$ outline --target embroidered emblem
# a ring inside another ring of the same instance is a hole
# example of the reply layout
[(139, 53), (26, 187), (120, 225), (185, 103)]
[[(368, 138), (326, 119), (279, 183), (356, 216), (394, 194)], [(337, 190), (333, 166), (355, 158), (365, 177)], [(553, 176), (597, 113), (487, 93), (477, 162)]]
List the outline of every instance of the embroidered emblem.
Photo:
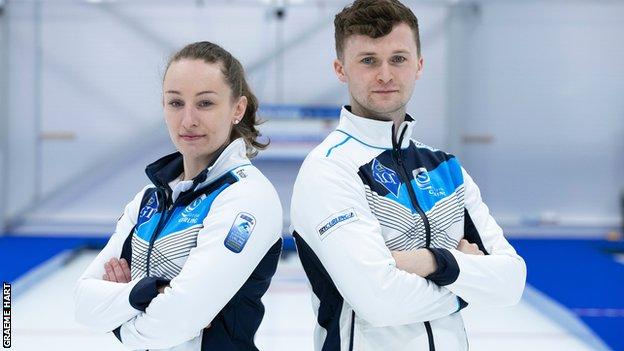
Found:
[(331, 232), (336, 229), (342, 226), (347, 224), (358, 220), (357, 214), (353, 208), (351, 208), (337, 213), (333, 214), (323, 221), (317, 228), (317, 230), (322, 240)]
[(429, 175), (426, 168), (422, 167), (421, 168), (415, 169), (413, 172), (413, 176), (416, 182), (417, 186), (421, 189), (425, 190), (426, 189), (431, 188), (431, 181)]
[(139, 213), (138, 224), (140, 225), (149, 221), (156, 212), (158, 211), (159, 205), (157, 193), (158, 192), (154, 191), (148, 200)]
[(248, 213), (241, 212), (237, 215), (233, 224), (224, 242), (225, 247), (232, 251), (232, 252), (239, 253), (242, 251), (252, 232), (256, 224), (256, 220), (254, 216)]
[(244, 170), (245, 169), (240, 169), (236, 171), (236, 173), (238, 176), (238, 177), (242, 178), (246, 178), (247, 176), (247, 175)]
[(190, 204), (180, 213), (181, 217), (178, 220), (179, 223), (184, 223), (195, 224), (199, 221), (200, 217), (201, 211), (195, 211), (197, 208), (207, 196), (204, 194), (197, 198)]
[(372, 165), (372, 170), (373, 178), (379, 183), (383, 186), (396, 197), (400, 196), (399, 195), (400, 187), (401, 183), (397, 174), (394, 170), (386, 167), (382, 164), (376, 159), (374, 159)]

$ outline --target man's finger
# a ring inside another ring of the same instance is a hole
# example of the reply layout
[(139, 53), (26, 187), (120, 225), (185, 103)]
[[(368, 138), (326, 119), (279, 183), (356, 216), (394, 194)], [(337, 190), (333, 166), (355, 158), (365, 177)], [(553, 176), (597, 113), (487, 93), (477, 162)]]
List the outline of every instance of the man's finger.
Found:
[(109, 281), (109, 278), (107, 274), (105, 273), (104, 272), (102, 279), (108, 281)]

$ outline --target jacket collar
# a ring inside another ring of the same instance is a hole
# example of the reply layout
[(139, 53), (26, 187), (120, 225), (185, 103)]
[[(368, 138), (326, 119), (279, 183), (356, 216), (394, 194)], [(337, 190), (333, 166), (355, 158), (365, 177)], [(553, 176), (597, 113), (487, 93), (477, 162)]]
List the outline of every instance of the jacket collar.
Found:
[[(218, 151), (218, 156), (201, 172), (192, 180), (192, 185), (188, 186), (188, 189), (199, 190), (233, 169), (251, 163), (246, 154), (246, 146), (243, 138), (238, 138), (232, 142), (226, 147)], [(175, 152), (160, 159), (147, 166), (145, 171), (148, 177), (157, 187), (172, 191), (169, 184), (178, 178), (183, 171), (183, 157), (179, 152)]]
[[(351, 107), (347, 105), (342, 108), (340, 116), (340, 121), (337, 130), (346, 134), (362, 143), (375, 148), (389, 149), (393, 149), (393, 121), (384, 121), (376, 120), (355, 115), (351, 111)], [(398, 131), (395, 136), (395, 141), (397, 143), (402, 133), (404, 135), (402, 142), (401, 148), (405, 148), (409, 145), (409, 141), (413, 133), (413, 129), (416, 123), (414, 119), (406, 113), (404, 122), (399, 126)]]

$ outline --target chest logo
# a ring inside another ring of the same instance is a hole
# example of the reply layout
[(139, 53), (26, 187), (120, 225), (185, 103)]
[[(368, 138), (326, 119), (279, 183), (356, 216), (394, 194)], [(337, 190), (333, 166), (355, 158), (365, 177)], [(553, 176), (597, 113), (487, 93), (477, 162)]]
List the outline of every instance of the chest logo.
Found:
[(435, 188), (431, 183), (431, 179), (429, 174), (426, 168), (422, 167), (413, 171), (413, 176), (418, 187), (420, 189), (427, 192), (430, 195), (434, 197), (440, 197), (448, 195), (443, 187)]
[(233, 252), (238, 253), (242, 251), (252, 232), (256, 224), (256, 220), (254, 216), (248, 213), (240, 212), (236, 217), (234, 222), (231, 227), (227, 236), (224, 242), (225, 247)]
[(200, 213), (197, 211), (195, 211), (197, 208), (206, 197), (204, 193), (203, 195), (197, 198), (192, 202), (188, 205), (185, 208), (180, 214), (181, 217), (179, 218), (178, 222), (183, 223), (196, 224), (199, 220)]
[(379, 183), (396, 197), (400, 196), (399, 195), (400, 188), (400, 184), (399, 178), (396, 172), (391, 169), (386, 167), (382, 164), (376, 159), (374, 159), (372, 165), (372, 172), (374, 180)]
[(413, 174), (414, 178), (418, 187), (423, 190), (431, 188), (431, 182), (429, 174), (426, 168), (419, 168), (415, 170), (414, 169)]
[(154, 191), (150, 197), (140, 211), (138, 221), (139, 225), (148, 222), (152, 217), (158, 210), (159, 204), (158, 199), (157, 192)]

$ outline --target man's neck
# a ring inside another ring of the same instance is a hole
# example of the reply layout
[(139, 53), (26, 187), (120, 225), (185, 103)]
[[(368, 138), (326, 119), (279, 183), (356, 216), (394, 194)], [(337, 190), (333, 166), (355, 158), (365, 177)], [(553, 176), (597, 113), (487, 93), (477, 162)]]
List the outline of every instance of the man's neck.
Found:
[(385, 114), (380, 114), (365, 108), (358, 104), (351, 101), (351, 112), (356, 115), (360, 117), (383, 121), (394, 121), (394, 129), (397, 130), (401, 124), (405, 119), (405, 115), (406, 111), (404, 107), (396, 111)]

